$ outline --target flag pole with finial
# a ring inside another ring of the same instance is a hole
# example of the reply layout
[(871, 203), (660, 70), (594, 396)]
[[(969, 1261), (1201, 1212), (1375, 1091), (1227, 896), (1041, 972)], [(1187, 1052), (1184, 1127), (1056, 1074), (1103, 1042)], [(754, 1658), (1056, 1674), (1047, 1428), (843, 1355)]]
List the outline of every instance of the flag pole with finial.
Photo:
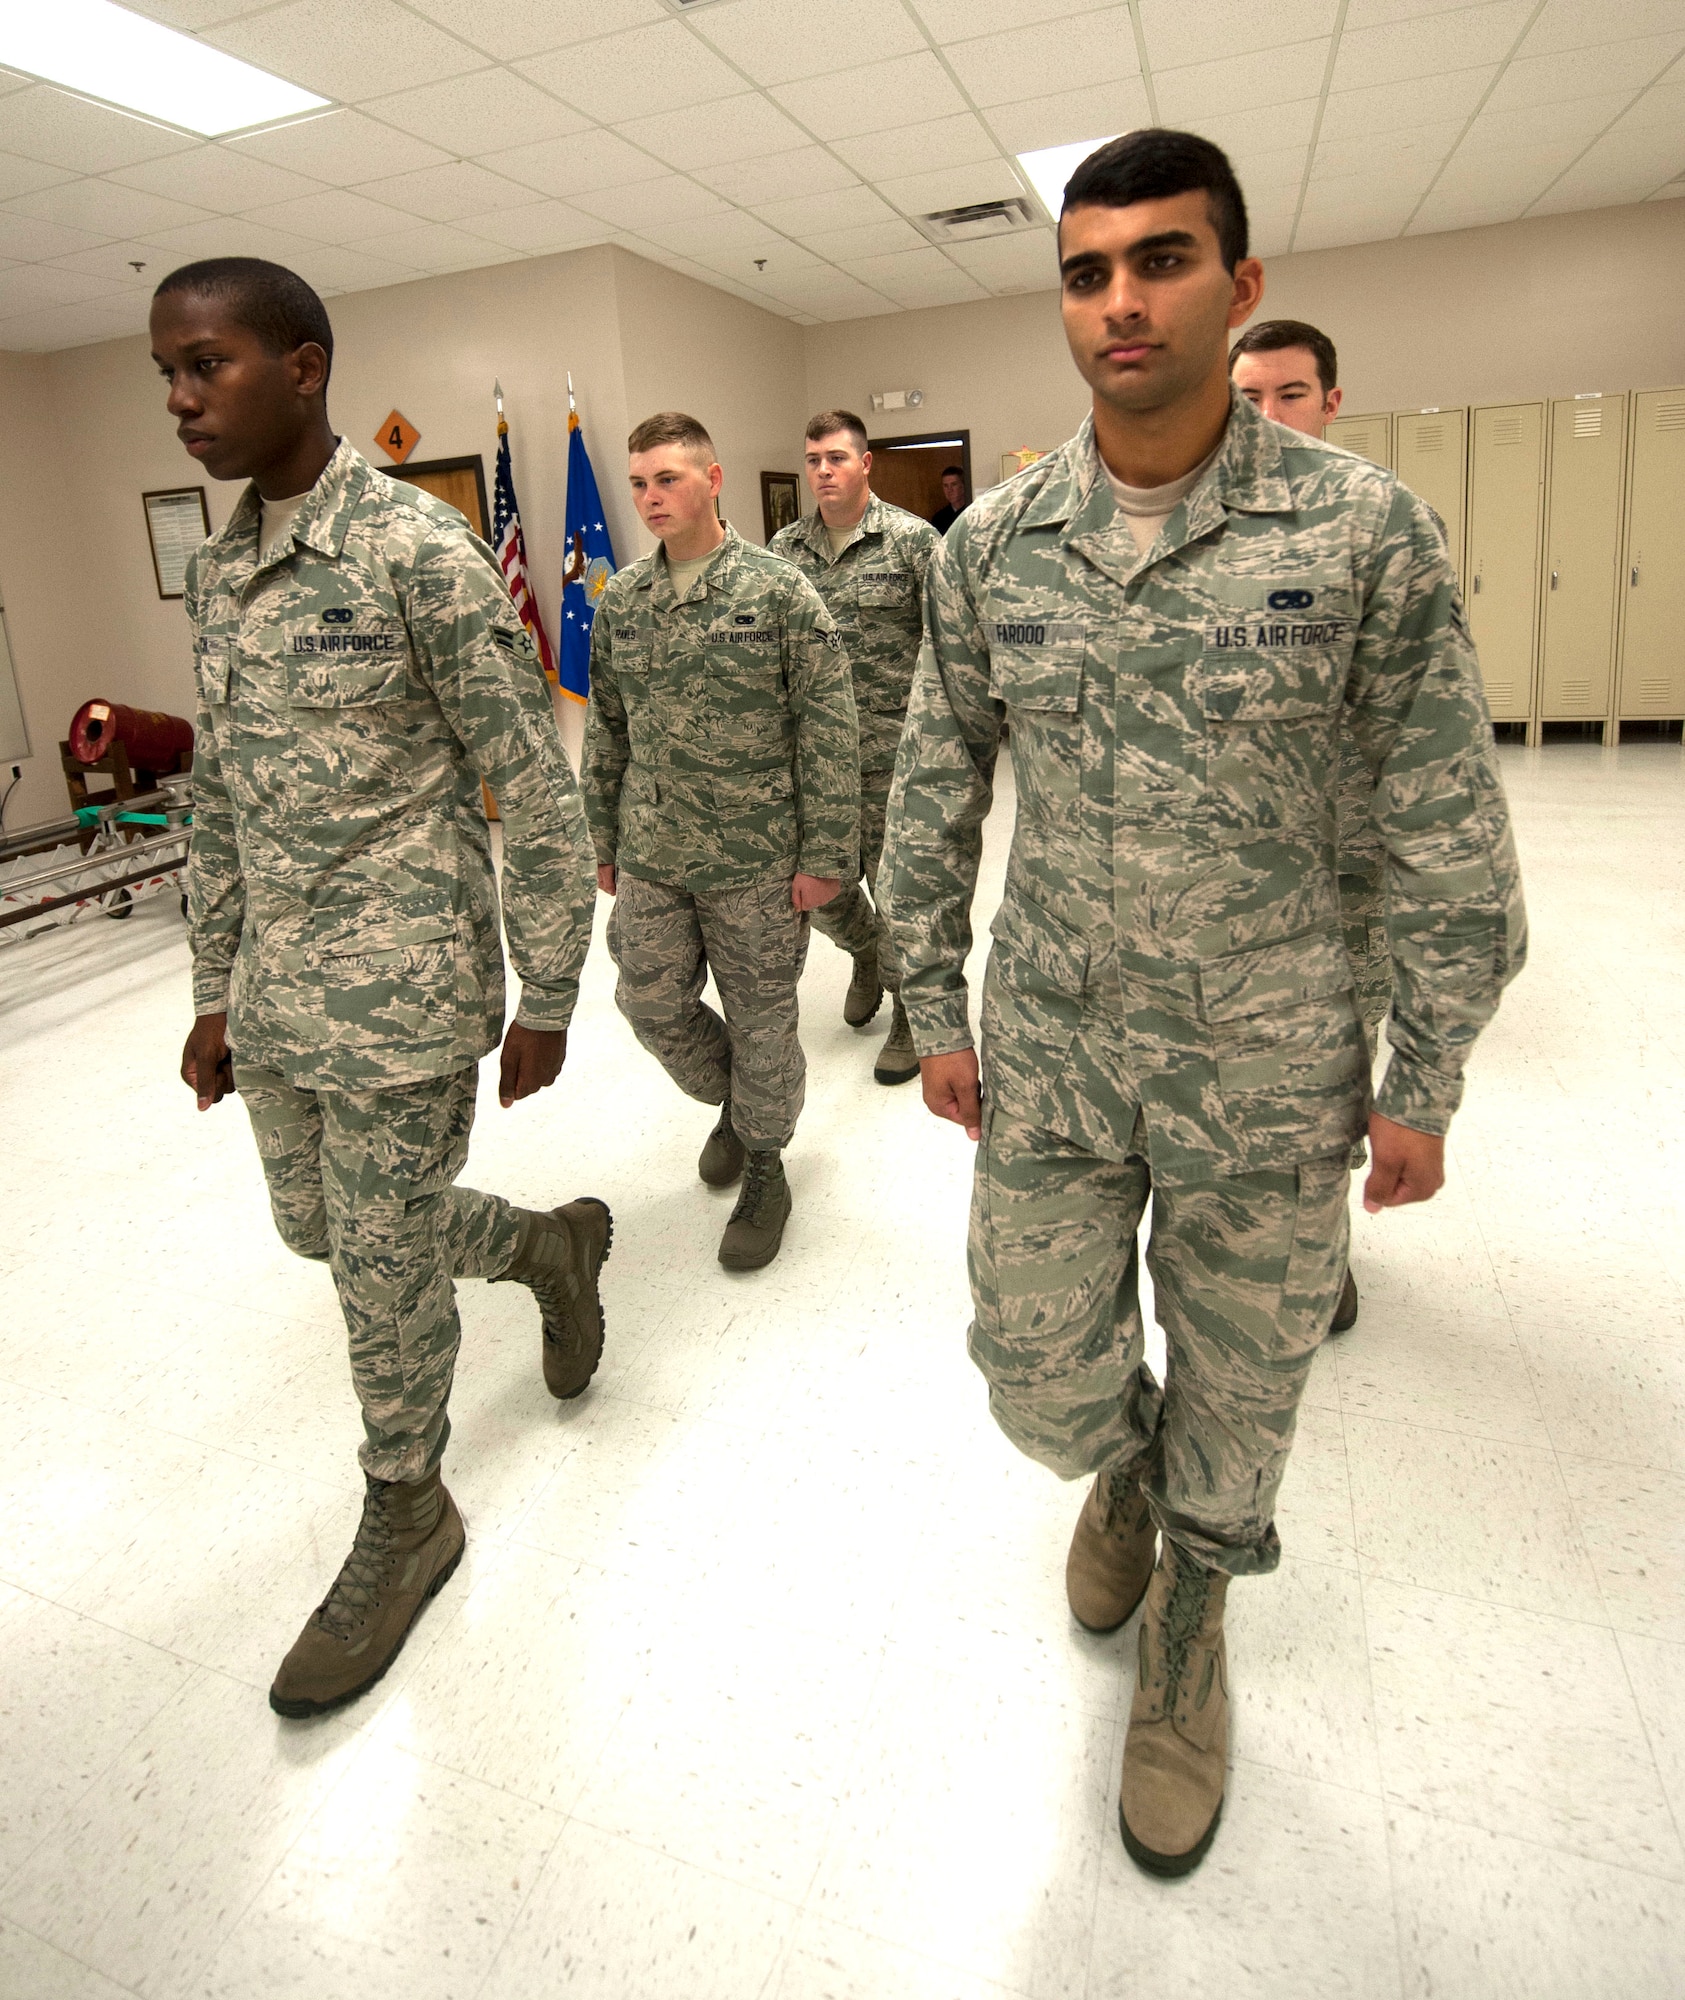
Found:
[(578, 428), (578, 419), (576, 410), (574, 388), (570, 370), (566, 375), (569, 409), (568, 425), (570, 432)]
[(494, 396), (497, 413), (497, 433), (500, 438), (507, 435), (507, 425), (504, 413), (504, 400), (500, 380), (494, 379)]

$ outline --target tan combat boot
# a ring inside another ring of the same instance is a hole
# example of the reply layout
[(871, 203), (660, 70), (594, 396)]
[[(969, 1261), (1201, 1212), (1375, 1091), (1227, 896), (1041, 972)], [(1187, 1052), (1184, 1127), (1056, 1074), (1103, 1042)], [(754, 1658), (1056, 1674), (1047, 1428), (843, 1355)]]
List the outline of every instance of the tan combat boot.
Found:
[(1167, 1537), (1148, 1591), (1138, 1646), (1138, 1675), (1123, 1759), (1119, 1814), (1123, 1842), (1132, 1859), (1146, 1871), (1165, 1877), (1182, 1876), (1200, 1863), (1215, 1836), (1223, 1802), (1228, 1738), (1228, 1698), (1222, 1616), (1228, 1575), (1204, 1567)]
[(698, 1160), (699, 1177), (710, 1187), (723, 1188), (734, 1184), (743, 1172), (746, 1149), (734, 1129), (731, 1118), (731, 1100), (728, 1088), (717, 1123), (708, 1136)]
[(875, 945), (853, 957), (853, 969), (843, 1008), (845, 1022), (852, 1027), (866, 1026), (875, 1016), (881, 1006), (884, 990), (880, 975), (877, 949)]
[(1120, 1628), (1141, 1602), (1153, 1572), (1156, 1531), (1138, 1476), (1129, 1476), (1120, 1493), (1114, 1495), (1112, 1476), (1103, 1470), (1097, 1477), (1081, 1509), (1067, 1557), (1066, 1574), (1068, 1602), (1075, 1619), (1089, 1631), (1104, 1634)]
[(312, 1615), (282, 1663), (269, 1694), (270, 1707), (279, 1714), (294, 1719), (323, 1714), (354, 1698), (384, 1675), (426, 1602), (444, 1586), (456, 1569), (465, 1547), (465, 1527), (436, 1469), (416, 1484), (392, 1483), (368, 1477), (362, 1515), (350, 1553), (326, 1598)]
[(752, 1149), (748, 1153), (742, 1188), (735, 1208), (723, 1234), (718, 1254), (719, 1262), (728, 1269), (743, 1270), (759, 1269), (772, 1261), (780, 1247), (784, 1228), (792, 1208), (791, 1194), (779, 1151)]
[(898, 990), (893, 996), (893, 1010), (890, 1031), (876, 1058), (873, 1075), (876, 1081), (887, 1086), (903, 1083), (919, 1074), (919, 1062), (913, 1044), (909, 1023)]
[(1353, 1271), (1348, 1264), (1330, 1329), (1333, 1334), (1343, 1333), (1356, 1323), (1359, 1312), (1359, 1295)]
[(600, 1363), (606, 1324), (597, 1283), (612, 1246), (613, 1222), (608, 1206), (598, 1198), (585, 1196), (549, 1212), (527, 1211), (515, 1260), (499, 1282), (520, 1282), (532, 1289), (542, 1314), (542, 1360), (545, 1385), (558, 1401), (581, 1395)]

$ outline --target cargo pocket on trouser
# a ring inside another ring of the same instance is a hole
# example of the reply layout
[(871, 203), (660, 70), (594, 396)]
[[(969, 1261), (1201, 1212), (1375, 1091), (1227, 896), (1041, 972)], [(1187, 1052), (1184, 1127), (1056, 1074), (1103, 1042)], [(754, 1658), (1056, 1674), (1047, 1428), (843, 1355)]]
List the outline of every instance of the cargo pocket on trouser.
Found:
[(390, 1089), (323, 1094), (322, 1176), (328, 1215), (331, 1263), (348, 1331), (352, 1376), (366, 1428), (361, 1463), (375, 1478), (414, 1481), (439, 1461), (448, 1433), (446, 1409), (459, 1339), (446, 1211), (467, 1155), (478, 1069), (471, 1067), (419, 1083)]
[(321, 1166), (322, 1117), (318, 1098), (313, 1093), (292, 1087), (280, 1072), (236, 1064), (234, 1082), (250, 1118), (257, 1150), (262, 1164), (276, 1228), (284, 1244), (298, 1256), (326, 1262), (329, 1252)]

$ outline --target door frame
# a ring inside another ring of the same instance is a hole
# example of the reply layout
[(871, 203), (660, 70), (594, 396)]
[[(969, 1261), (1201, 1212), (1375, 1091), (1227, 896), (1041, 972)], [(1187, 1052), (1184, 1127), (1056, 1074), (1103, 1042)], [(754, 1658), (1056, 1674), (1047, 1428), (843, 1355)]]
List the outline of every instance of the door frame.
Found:
[(968, 501), (977, 497), (972, 471), (971, 450), (971, 434), (969, 428), (950, 427), (927, 433), (868, 438), (867, 449), (875, 455), (881, 450), (903, 447), (924, 447), (957, 443), (966, 482)]
[(459, 457), (378, 467), (379, 471), (390, 478), (401, 481), (416, 473), (439, 473), (472, 470), (475, 476), (482, 524), (484, 524), (483, 539), (491, 541), (492, 515), (488, 500), (483, 455), (476, 453)]

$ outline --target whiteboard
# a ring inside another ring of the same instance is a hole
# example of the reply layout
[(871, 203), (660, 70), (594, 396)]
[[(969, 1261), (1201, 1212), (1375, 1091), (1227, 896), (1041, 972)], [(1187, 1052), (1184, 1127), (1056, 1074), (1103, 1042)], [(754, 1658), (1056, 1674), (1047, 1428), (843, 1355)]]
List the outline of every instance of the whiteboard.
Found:
[(17, 685), (5, 622), (4, 608), (0, 605), (0, 762), (6, 765), (32, 756)]

